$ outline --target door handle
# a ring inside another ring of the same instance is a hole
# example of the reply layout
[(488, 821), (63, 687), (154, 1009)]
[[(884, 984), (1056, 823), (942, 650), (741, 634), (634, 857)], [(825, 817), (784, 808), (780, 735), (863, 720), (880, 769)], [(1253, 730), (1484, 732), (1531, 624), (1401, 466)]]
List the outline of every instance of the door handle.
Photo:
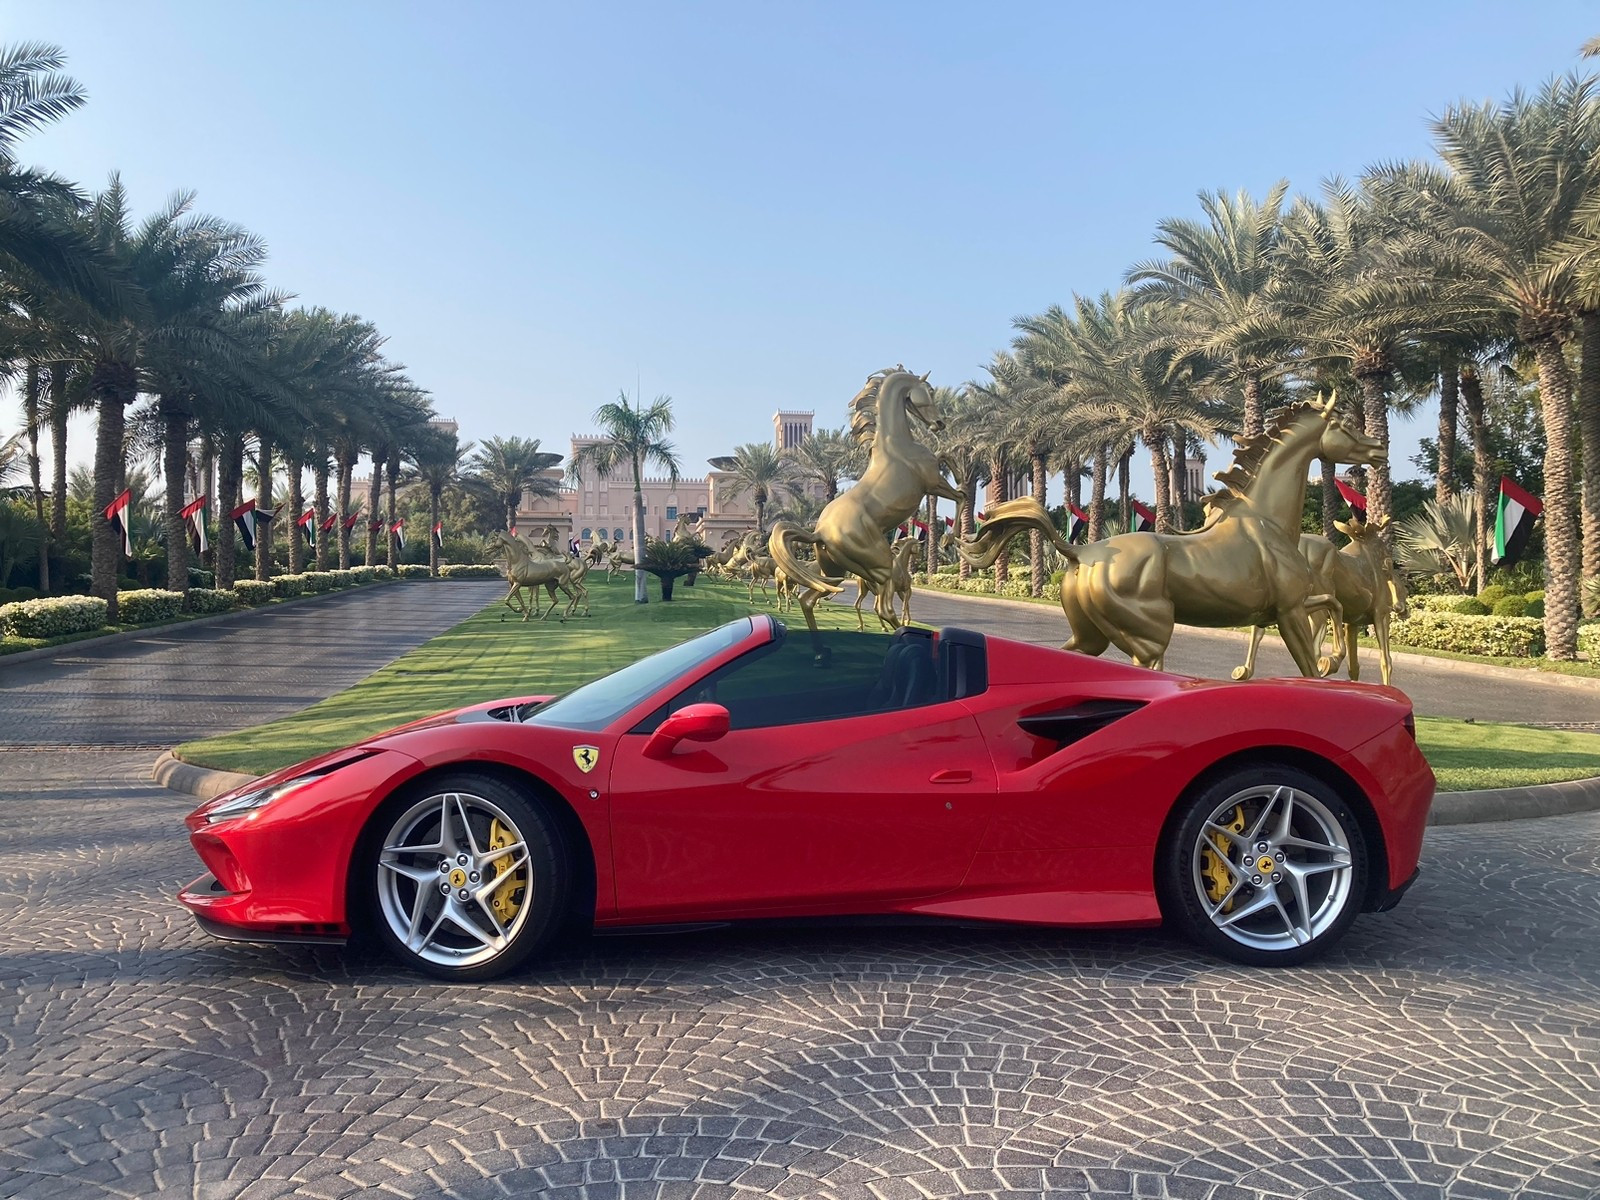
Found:
[(930, 779), (930, 783), (939, 784), (970, 783), (973, 777), (971, 770), (946, 769), (934, 772)]

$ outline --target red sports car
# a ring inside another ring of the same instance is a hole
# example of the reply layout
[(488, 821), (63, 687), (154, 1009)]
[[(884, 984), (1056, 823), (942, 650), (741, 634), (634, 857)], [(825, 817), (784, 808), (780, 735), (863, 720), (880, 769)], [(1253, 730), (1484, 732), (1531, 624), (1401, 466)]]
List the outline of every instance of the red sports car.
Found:
[(1414, 878), (1435, 778), (1415, 742), (1410, 702), (1393, 688), (1293, 679), (1229, 683), (1181, 677), (954, 629), (808, 635), (765, 615), (739, 619), (558, 697), (511, 698), (432, 717), (281, 771), (200, 806), (186, 822), (208, 872), (179, 895), (209, 933), (249, 941), (337, 941), (368, 930), (407, 964), (445, 979), (484, 980), (523, 965), (574, 924), (606, 928), (885, 914), (1062, 926), (1174, 926), (1217, 954), (1251, 964), (1298, 964), (1332, 946), (1361, 911), (1391, 908)]

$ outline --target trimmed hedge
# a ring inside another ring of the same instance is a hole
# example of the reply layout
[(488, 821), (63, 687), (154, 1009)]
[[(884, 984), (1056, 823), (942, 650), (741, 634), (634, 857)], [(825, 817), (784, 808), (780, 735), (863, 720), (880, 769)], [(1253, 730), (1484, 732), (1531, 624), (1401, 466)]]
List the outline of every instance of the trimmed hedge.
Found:
[(329, 572), (333, 579), (335, 588), (342, 588), (354, 586), (359, 582), (355, 574), (355, 569), (336, 569)]
[(307, 571), (300, 576), (305, 594), (320, 594), (333, 590), (337, 585), (334, 571)]
[(230, 590), (191, 588), (187, 594), (189, 612), (199, 614), (210, 614), (230, 611), (235, 607), (236, 595)]
[(177, 619), (183, 611), (184, 596), (181, 592), (158, 589), (143, 589), (118, 592), (118, 607), (119, 621), (126, 624), (142, 624), (159, 621), (168, 621)]
[(396, 578), (395, 570), (386, 565), (379, 565), (372, 567), (373, 573), (375, 579), (381, 581), (387, 581)]
[(1521, 595), (1508, 595), (1497, 601), (1491, 607), (1492, 615), (1502, 617), (1519, 617), (1527, 615), (1528, 603)]
[(276, 593), (275, 584), (271, 581), (242, 580), (235, 583), (233, 590), (241, 604), (247, 607), (255, 607), (266, 603), (272, 599)]
[(1484, 616), (1491, 615), (1490, 604), (1499, 602), (1503, 597), (1491, 601), (1468, 596), (1459, 598), (1451, 605), (1447, 611), (1460, 615), (1473, 616)]
[(359, 565), (349, 569), (349, 574), (353, 582), (357, 584), (366, 584), (375, 581), (378, 577), (377, 572), (381, 569), (377, 566)]
[(430, 577), (429, 566), (421, 564), (404, 564), (397, 568), (401, 579), (425, 579)]
[(0, 607), (0, 633), (23, 638), (46, 638), (93, 631), (106, 626), (107, 604), (104, 599), (88, 596), (64, 596), (21, 601)]
[(1398, 644), (1476, 655), (1499, 657), (1541, 657), (1545, 652), (1543, 621), (1526, 617), (1497, 617), (1438, 612), (1418, 611), (1405, 618), (1395, 618), (1391, 625), (1391, 639)]
[[(1032, 598), (1030, 572), (1024, 566), (1019, 572), (1015, 572), (997, 589), (991, 573), (975, 573), (964, 581), (953, 575), (917, 573), (912, 577), (916, 585), (929, 587), (937, 590), (1014, 598)], [(1056, 593), (1048, 582), (1045, 586), (1045, 597), (1051, 597)]]
[(1578, 650), (1586, 655), (1591, 664), (1600, 665), (1600, 621), (1579, 626), (1577, 640)]
[(495, 566), (488, 564), (451, 564), (440, 567), (440, 578), (502, 578), (501, 572)]
[(293, 597), (303, 594), (304, 587), (303, 578), (298, 575), (283, 575), (275, 577), (272, 581), (275, 596), (282, 598)]

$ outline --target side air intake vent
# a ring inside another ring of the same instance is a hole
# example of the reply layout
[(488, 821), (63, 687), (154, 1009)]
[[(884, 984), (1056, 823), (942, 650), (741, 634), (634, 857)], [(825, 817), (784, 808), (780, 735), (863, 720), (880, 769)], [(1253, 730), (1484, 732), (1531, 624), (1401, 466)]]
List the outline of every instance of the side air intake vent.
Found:
[(1070, 745), (1109, 725), (1144, 706), (1142, 701), (1101, 699), (1084, 701), (1062, 709), (1020, 718), (1018, 724), (1026, 733), (1057, 743), (1061, 748)]

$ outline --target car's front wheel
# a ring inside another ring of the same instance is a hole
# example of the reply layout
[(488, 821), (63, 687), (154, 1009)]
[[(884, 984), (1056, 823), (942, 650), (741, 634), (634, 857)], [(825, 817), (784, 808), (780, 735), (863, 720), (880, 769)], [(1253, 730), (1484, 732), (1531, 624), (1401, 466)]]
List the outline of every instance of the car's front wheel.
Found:
[(517, 968), (548, 945), (557, 932), (568, 902), (571, 874), (559, 828), (540, 804), (497, 778), (465, 773), (435, 778), (392, 801), (378, 814), (360, 869), (368, 887), (368, 910), (378, 939), (405, 964), (440, 978), (468, 981), (491, 979)]
[(1321, 779), (1288, 765), (1255, 765), (1219, 777), (1185, 798), (1159, 854), (1158, 885), (1164, 914), (1194, 940), (1225, 958), (1253, 965), (1294, 965), (1323, 953), (1344, 934), (1361, 909), (1367, 881), (1368, 854), (1361, 827), (1350, 807)]

